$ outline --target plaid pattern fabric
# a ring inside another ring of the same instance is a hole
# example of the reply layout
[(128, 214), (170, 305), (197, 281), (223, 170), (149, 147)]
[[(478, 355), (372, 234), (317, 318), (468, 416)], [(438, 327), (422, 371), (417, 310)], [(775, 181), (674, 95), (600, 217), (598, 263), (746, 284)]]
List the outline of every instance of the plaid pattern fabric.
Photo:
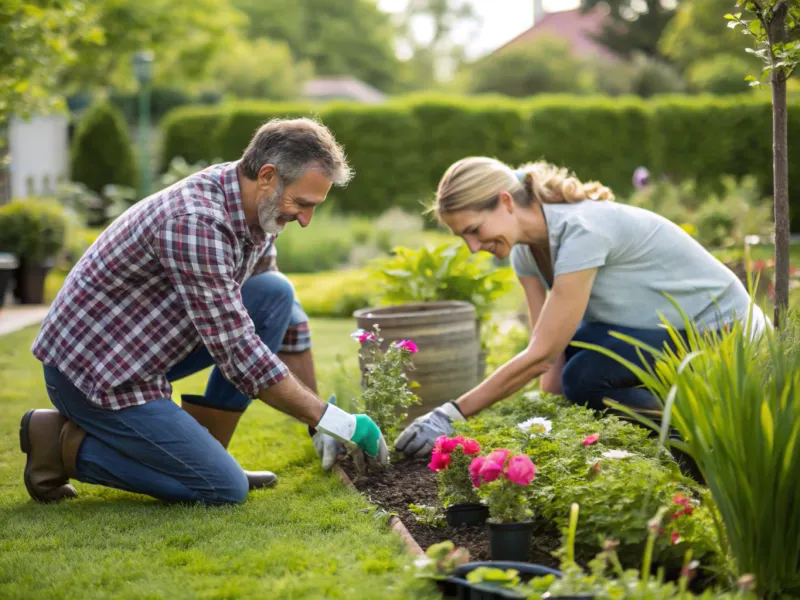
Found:
[(137, 203), (103, 232), (70, 273), (44, 321), (31, 350), (42, 363), (56, 367), (95, 404), (108, 409), (119, 409), (171, 396), (171, 387), (166, 377), (167, 370), (204, 343), (227, 379), (246, 395), (255, 397), (258, 391), (275, 384), (288, 375), (287, 368), (258, 337), (242, 302), (240, 288), (275, 238), (249, 229), (245, 221), (234, 161), (213, 166)]

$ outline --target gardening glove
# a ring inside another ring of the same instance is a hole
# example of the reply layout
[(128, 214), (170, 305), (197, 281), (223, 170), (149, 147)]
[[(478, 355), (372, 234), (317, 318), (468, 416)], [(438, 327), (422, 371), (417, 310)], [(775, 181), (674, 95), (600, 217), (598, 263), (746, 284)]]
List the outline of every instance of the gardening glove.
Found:
[(338, 408), (335, 404), (335, 396), (331, 396), (322, 417), (316, 427), (309, 429), (314, 447), (321, 459), (323, 469), (328, 471), (334, 466), (338, 454), (346, 454), (350, 449), (357, 467), (364, 464), (365, 460), (362, 452), (375, 459), (380, 466), (388, 464), (389, 456), (388, 449), (382, 434), (371, 418), (364, 414), (352, 415)]
[(413, 422), (400, 434), (395, 443), (395, 448), (398, 452), (402, 452), (407, 456), (421, 458), (430, 454), (437, 438), (443, 435), (448, 436), (452, 434), (454, 430), (452, 423), (466, 420), (455, 402), (448, 402), (434, 410), (418, 418)]

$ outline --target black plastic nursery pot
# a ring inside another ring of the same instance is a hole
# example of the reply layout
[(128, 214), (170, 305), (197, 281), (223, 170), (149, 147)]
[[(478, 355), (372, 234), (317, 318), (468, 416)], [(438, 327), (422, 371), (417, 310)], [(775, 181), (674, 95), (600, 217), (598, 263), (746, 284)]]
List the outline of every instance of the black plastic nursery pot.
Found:
[(504, 570), (513, 569), (519, 572), (519, 576), (522, 581), (526, 582), (535, 577), (553, 575), (560, 579), (562, 575), (560, 571), (539, 565), (525, 562), (503, 561), (469, 562), (456, 568), (451, 576), (438, 583), (444, 598), (455, 598), (459, 600), (516, 600), (526, 597), (510, 589), (504, 589), (481, 583), (471, 583), (466, 578), (470, 572), (480, 567), (490, 567)]
[(45, 283), (47, 275), (54, 266), (54, 261), (48, 260), (49, 261), (35, 262), (21, 261), (20, 267), (17, 270), (17, 297), (22, 304), (27, 304), (34, 305), (43, 304), (45, 292)]
[(528, 557), (532, 540), (533, 522), (523, 522), (521, 523), (489, 523), (489, 537), (490, 553), (493, 561), (510, 561), (525, 562)]
[(477, 503), (458, 503), (447, 506), (445, 513), (447, 524), (454, 527), (461, 526), (470, 526), (483, 524), (489, 516), (489, 511), (487, 506)]
[(8, 285), (14, 277), (15, 270), (18, 266), (18, 263), (14, 255), (7, 253), (0, 253), (0, 308), (3, 307)]

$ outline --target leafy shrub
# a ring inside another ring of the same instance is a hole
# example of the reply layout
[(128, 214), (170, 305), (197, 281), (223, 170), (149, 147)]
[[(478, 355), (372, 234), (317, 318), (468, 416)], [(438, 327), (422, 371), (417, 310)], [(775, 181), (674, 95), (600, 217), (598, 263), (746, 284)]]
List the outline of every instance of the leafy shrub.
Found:
[(227, 113), (226, 107), (205, 107), (191, 106), (173, 110), (161, 122), (162, 137), (161, 152), (161, 170), (166, 171), (175, 157), (180, 157), (190, 164), (200, 161), (214, 161), (219, 155), (216, 133), (219, 125), (225, 118)]
[(511, 289), (514, 274), (507, 268), (497, 269), (493, 264), (490, 256), (485, 254), (472, 255), (464, 243), (459, 242), (455, 244), (444, 244), (434, 247), (423, 247), (417, 250), (403, 247), (396, 248), (394, 256), (374, 261), (371, 271), (378, 283), (378, 301), (383, 304), (395, 304), (450, 300), (458, 300), (473, 303), (480, 322), (489, 316), (494, 303)]
[(135, 186), (137, 178), (136, 164), (129, 134), (123, 115), (108, 103), (102, 102), (93, 105), (88, 109), (79, 122), (72, 145), (70, 158), (71, 179), (86, 185), (88, 189), (97, 194), (102, 194), (104, 187), (109, 184)]
[(692, 87), (699, 91), (719, 95), (737, 94), (746, 92), (751, 88), (745, 78), (754, 72), (753, 64), (745, 59), (724, 54), (720, 54), (707, 59), (694, 62), (688, 69), (687, 78)]
[(369, 306), (376, 291), (375, 285), (366, 270), (347, 270), (308, 274), (291, 274), (290, 278), (294, 286), (296, 295), (308, 315), (312, 317), (332, 317), (351, 318), (354, 311)]
[(14, 253), (20, 259), (31, 263), (35, 263), (55, 258), (64, 246), (66, 231), (66, 220), (63, 209), (54, 201), (42, 199), (27, 198), (23, 200), (16, 200), (0, 207), (0, 249)]

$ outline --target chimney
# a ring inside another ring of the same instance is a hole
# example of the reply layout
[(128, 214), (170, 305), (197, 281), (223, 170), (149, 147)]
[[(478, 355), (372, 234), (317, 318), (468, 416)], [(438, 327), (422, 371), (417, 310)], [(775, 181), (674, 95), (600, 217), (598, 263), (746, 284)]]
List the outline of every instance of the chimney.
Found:
[(533, 21), (534, 25), (538, 25), (545, 12), (543, 2), (543, 0), (533, 0), (534, 7), (533, 14)]

